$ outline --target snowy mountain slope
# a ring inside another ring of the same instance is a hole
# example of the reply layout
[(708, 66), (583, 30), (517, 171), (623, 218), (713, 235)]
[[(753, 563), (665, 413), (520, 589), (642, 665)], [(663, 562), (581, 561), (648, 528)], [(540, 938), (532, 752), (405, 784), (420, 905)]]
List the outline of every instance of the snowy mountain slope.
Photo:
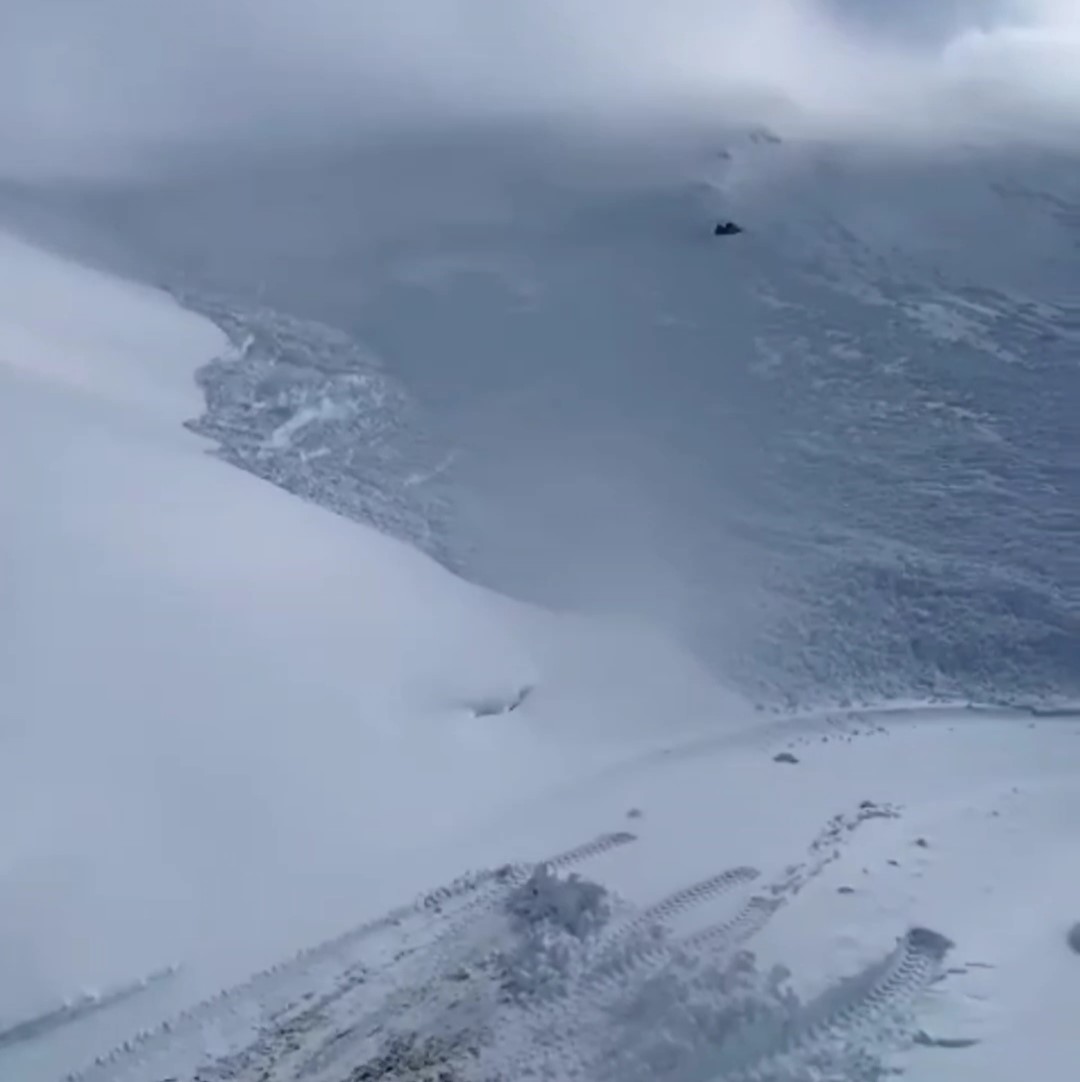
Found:
[[(182, 295), (259, 343), (245, 370), (208, 369), (205, 430), (223, 443), (226, 456), (298, 492), (404, 535), (468, 577), (541, 604), (627, 615), (669, 629), (720, 674), (760, 698), (815, 702), (932, 694), (1013, 700), (1076, 694), (1080, 568), (1072, 542), (1080, 480), (1071, 404), (1078, 394), (1075, 254), (1080, 203), (1075, 154), (1032, 147), (955, 146), (931, 151), (811, 142), (677, 120), (586, 144), (558, 130), (506, 126), (403, 137), (322, 155), (207, 168), (170, 182), (52, 193), (53, 232), (98, 230), (98, 251), (155, 280), (177, 283)], [(367, 456), (357, 451), (362, 406), (374, 357), (394, 390), (397, 425)], [(341, 329), (355, 354), (324, 350), (310, 323), (303, 344), (273, 338), (267, 309)], [(295, 450), (268, 445), (273, 430), (306, 409)], [(711, 237), (716, 218), (736, 217), (749, 231), (728, 240)], [(321, 413), (324, 399), (350, 416)], [(24, 201), (8, 213), (30, 217)]]
[[(110, 989), (182, 960), (184, 969), (150, 1010), (171, 1010), (430, 881), (459, 869), (445, 842), (503, 806), (618, 754), (614, 729), (625, 744), (657, 737), (662, 710), (676, 704), (689, 728), (725, 715), (735, 700), (657, 636), (526, 611), (455, 579), (417, 551), (302, 502), (214, 459), (180, 424), (195, 408), (191, 371), (226, 344), (214, 329), (152, 292), (70, 266), (12, 240), (3, 241), (3, 430), (8, 463), (2, 478), (4, 599), (2, 803), (6, 832), (0, 856), (5, 967), (0, 993), (5, 1030), (92, 986)], [(81, 1036), (80, 1059), (122, 1037), (105, 1011)], [(500, 712), (535, 684), (534, 723), (508, 728)], [(644, 677), (611, 685), (603, 667)], [(589, 715), (618, 719), (618, 726), (583, 728)]]
[[(233, 341), (158, 297), (5, 240), (3, 437), (18, 468), (4, 472), (3, 820), (17, 825), (0, 848), (4, 1026), (37, 1019), (88, 983), (114, 989), (180, 962), (172, 978), (114, 1006), (0, 1044), (0, 1069), (28, 1082), (209, 1077), (342, 1082), (372, 1076), (872, 1079), (898, 1064), (914, 1079), (1012, 1081), (1019, 1070), (1069, 1078), (1076, 957), (1063, 944), (1076, 912), (1077, 720), (1014, 711), (903, 707), (767, 720), (709, 677), (648, 619), (675, 630), (724, 672), (728, 646), (777, 652), (770, 677), (797, 697), (981, 688), (1001, 699), (1068, 691), (1075, 670), (1075, 305), (1069, 293), (1072, 181), (1041, 160), (1025, 192), (980, 180), (969, 233), (942, 239), (984, 162), (898, 177), (884, 214), (880, 163), (796, 159), (790, 171), (733, 174), (711, 154), (694, 178), (556, 156), (541, 180), (502, 147), (434, 148), (462, 173), (407, 164), (446, 196), (421, 215), (399, 201), (374, 245), (350, 250), (324, 203), (320, 223), (342, 248), (321, 274), (234, 243), (200, 250), (190, 211), (177, 213), (189, 255), (281, 276), (263, 292), (286, 309), (349, 325), (350, 335), (250, 302), (218, 304), (204, 294), (231, 275), (209, 272), (186, 285)], [(394, 909), (467, 869), (558, 852), (628, 826), (638, 837), (572, 866), (614, 895), (534, 881), (557, 910), (522, 914), (529, 897), (484, 880), (433, 907)], [(538, 611), (466, 584), (411, 548), (310, 505), (379, 525), (514, 593), (616, 614), (607, 622)], [(308, 498), (306, 503), (215, 461), (181, 425), (203, 411), (191, 374), (201, 372), (207, 412), (192, 424), (220, 443), (219, 455)], [(741, 248), (718, 249), (701, 225), (718, 208), (755, 215)], [(1021, 201), (1010, 258), (976, 242), (984, 216)], [(201, 1008), (192, 1005), (271, 961), (331, 936), (314, 951)], [(262, 242), (304, 252), (283, 182), (283, 227)], [(164, 278), (176, 269), (167, 237), (145, 260)], [(376, 921), (372, 936), (332, 937), (357, 921)], [(349, 224), (359, 235), (379, 216), (370, 209)]]

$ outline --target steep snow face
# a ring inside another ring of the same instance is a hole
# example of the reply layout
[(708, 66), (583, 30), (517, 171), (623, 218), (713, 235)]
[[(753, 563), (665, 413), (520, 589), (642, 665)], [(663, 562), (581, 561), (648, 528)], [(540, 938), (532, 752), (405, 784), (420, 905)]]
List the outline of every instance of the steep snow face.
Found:
[[(209, 457), (208, 446), (180, 425), (199, 407), (191, 372), (228, 346), (212, 324), (180, 310), (165, 296), (63, 262), (5, 237), (0, 243), (0, 429), (6, 467), (0, 475), (2, 602), (0, 753), (0, 1017), (6, 1026), (90, 984), (104, 989), (183, 960), (207, 989), (331, 929), (422, 875), (409, 850), (437, 847), (504, 804), (604, 756), (603, 740), (650, 740), (679, 713), (689, 727), (722, 714), (731, 700), (690, 662), (645, 634), (615, 634), (579, 621), (533, 614), (458, 580), (413, 548), (315, 507)], [(506, 715), (534, 687), (536, 716), (559, 709), (560, 725), (504, 727)], [(613, 719), (607, 731), (582, 725), (590, 714)], [(433, 865), (457, 871), (446, 854)]]
[[(581, 145), (550, 131), (455, 132), (319, 159), (206, 175), (169, 186), (85, 196), (78, 212), (147, 273), (179, 281), (186, 297), (252, 345), (245, 365), (207, 369), (208, 415), (199, 423), (229, 458), (306, 496), (407, 537), (471, 578), (544, 604), (630, 615), (673, 631), (714, 669), (764, 697), (808, 700), (933, 694), (1009, 698), (1075, 693), (1080, 685), (1080, 571), (1075, 543), (1080, 473), (1072, 405), (1080, 395), (1075, 249), (1080, 211), (1076, 158), (1066, 153), (962, 148), (930, 155), (778, 141), (764, 133), (705, 132), (674, 120), (662, 131)], [(308, 324), (282, 335), (267, 305), (337, 326), (353, 338), (351, 357)], [(725, 239), (711, 235), (716, 219), (736, 218), (748, 231)], [(376, 377), (389, 409), (368, 412)], [(199, 296), (218, 287), (228, 301)]]

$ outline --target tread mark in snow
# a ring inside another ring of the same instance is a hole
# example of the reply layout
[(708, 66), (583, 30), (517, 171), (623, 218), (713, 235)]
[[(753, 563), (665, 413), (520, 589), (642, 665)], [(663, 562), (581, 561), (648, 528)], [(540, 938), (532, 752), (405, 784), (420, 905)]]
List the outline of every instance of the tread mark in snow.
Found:
[[(238, 985), (223, 990), (151, 1028), (142, 1031), (107, 1052), (96, 1057), (91, 1064), (67, 1074), (63, 1082), (114, 1082), (121, 1062), (143, 1054), (153, 1055), (154, 1046), (167, 1045), (185, 1031), (200, 1030), (229, 1002), (246, 997), (257, 1000), (260, 986), (286, 980), (290, 974), (340, 955), (344, 949), (417, 916), (438, 909), (443, 905), (479, 892), (483, 897), (470, 900), (462, 910), (474, 911), (496, 904), (505, 892), (525, 881), (536, 864), (519, 863), (468, 874), (422, 895), (413, 902), (387, 911), (315, 946), (301, 950), (288, 959), (259, 972)], [(305, 1005), (292, 999), (264, 1018), (263, 1030), (271, 1029), (291, 1012), (301, 1008), (291, 1024), (299, 1025), (364, 983), (364, 969), (356, 960), (342, 965), (332, 991)], [(632, 832), (620, 831), (603, 834), (539, 862), (555, 868), (564, 868), (638, 840)]]
[[(713, 925), (681, 941), (666, 936), (663, 921), (746, 882), (754, 881), (761, 873), (756, 869), (739, 865), (692, 884), (661, 899), (604, 937), (594, 958), (588, 962), (565, 997), (553, 1003), (523, 1005), (533, 1019), (525, 1024), (536, 1046), (558, 1047), (563, 1070), (587, 1070), (587, 1065), (580, 1041), (592, 1026), (603, 1025), (606, 1012), (634, 994), (635, 988), (678, 961), (678, 949), (696, 942), (712, 944), (720, 939), (721, 930), (740, 928), (745, 939), (764, 924), (782, 903), (762, 898), (751, 899), (732, 920)], [(511, 1058), (504, 1066), (513, 1078), (529, 1072), (530, 1056), (526, 1050)], [(724, 949), (742, 940), (723, 943)], [(750, 914), (739, 920), (749, 908)]]
[[(494, 869), (487, 869), (461, 877), (452, 883), (424, 895), (417, 904), (418, 908), (425, 910), (436, 909), (447, 901), (460, 897), (494, 881), (504, 883), (507, 877), (519, 872), (525, 879), (535, 865), (524, 863), (517, 863)], [(562, 868), (585, 860), (637, 840), (637, 836), (626, 831), (603, 834), (587, 842), (538, 862), (554, 868)]]
[[(416, 911), (441, 911), (443, 905), (467, 898), (454, 912), (452, 922), (435, 937), (419, 960), (425, 970), (425, 980), (452, 968), (463, 941), (467, 941), (464, 931), (487, 910), (495, 908), (512, 890), (527, 881), (537, 864), (507, 864), (498, 869), (463, 877), (452, 884), (422, 897), (415, 905)], [(353, 1047), (357, 1038), (363, 1039), (402, 1006), (404, 994), (390, 995), (378, 1011), (364, 1017), (363, 1021), (340, 1031), (299, 1065), (302, 1073), (329, 1067)], [(637, 840), (635, 835), (624, 831), (601, 835), (585, 843), (545, 859), (540, 864), (561, 869)], [(340, 997), (340, 993), (317, 1005), (320, 1011)]]
[(618, 930), (617, 935), (643, 928), (650, 924), (662, 922), (737, 886), (755, 880), (760, 874), (758, 869), (741, 866), (728, 869), (706, 879), (696, 882), (669, 895), (648, 907), (632, 920)]
[(933, 981), (953, 943), (944, 936), (926, 928), (912, 928), (889, 955), (822, 993), (782, 1026), (768, 1025), (752, 1030), (726, 1048), (719, 1049), (699, 1071), (683, 1076), (680, 1082), (716, 1082), (755, 1078), (761, 1071), (785, 1057), (799, 1057), (803, 1062), (830, 1044), (883, 1035), (890, 1025), (912, 1009), (917, 999)]
[(840, 983), (809, 1004), (801, 1020), (801, 1033), (795, 1041), (800, 1045), (852, 1034), (878, 1025), (886, 1016), (906, 1007), (933, 982), (945, 957), (954, 944), (944, 936), (929, 929), (916, 927), (908, 931), (892, 954), (883, 961)]
[[(692, 884), (668, 895), (617, 926), (601, 942), (596, 959), (583, 980), (583, 987), (597, 992), (615, 989), (616, 984), (641, 968), (661, 964), (671, 957), (671, 942), (665, 935), (638, 941), (640, 937), (650, 931), (659, 932), (666, 920), (759, 877), (759, 870), (746, 866), (737, 866)], [(627, 946), (626, 940), (636, 940)]]
[(755, 878), (760, 874), (756, 869), (741, 866), (729, 869), (672, 893), (620, 925), (602, 939), (595, 957), (580, 976), (578, 989), (555, 1008), (549, 1007), (543, 1012), (551, 1014), (551, 1022), (557, 1016), (568, 1016), (577, 1011), (579, 1003), (586, 998), (594, 1000), (607, 994), (617, 994), (624, 988), (626, 980), (633, 976), (640, 976), (642, 970), (660, 968), (672, 958), (672, 941), (665, 935), (649, 935), (650, 930), (658, 933), (664, 920)]
[[(569, 926), (524, 923), (510, 902), (538, 865), (514, 864), (460, 878), (329, 943), (346, 943), (417, 916), (428, 918), (360, 951), (327, 952), (327, 943), (270, 972), (280, 981), (241, 986), (258, 1008), (247, 1029), (225, 1039), (231, 1049), (203, 1066), (201, 1076), (248, 1082), (342, 1082), (347, 1077), (420, 1079), (436, 1068), (455, 1078), (520, 1077), (551, 1066), (562, 1079), (676, 1079), (681, 1082), (759, 1082), (798, 1078), (824, 1067), (834, 1077), (879, 1079), (881, 1054), (901, 1036), (909, 1038), (915, 1001), (940, 973), (950, 942), (936, 932), (912, 928), (888, 956), (803, 1006), (772, 975), (757, 973), (752, 956), (737, 950), (840, 855), (845, 840), (867, 819), (895, 815), (892, 809), (867, 805), (854, 814), (834, 816), (809, 846), (808, 858), (750, 897), (730, 918), (674, 938), (666, 922), (759, 874), (754, 868), (732, 868), (670, 894), (637, 914), (584, 939)], [(156, 1082), (164, 1076), (190, 1077), (208, 1057), (181, 1067), (186, 1047), (203, 1049), (202, 1029), (228, 1015), (232, 992), (184, 1016), (186, 1029), (177, 1045), (163, 1042), (141, 1056), (91, 1069), (82, 1082)], [(553, 870), (635, 840), (630, 834), (605, 835), (540, 863)], [(416, 1046), (409, 1055), (390, 1054), (400, 1036), (412, 1034)], [(604, 1074), (623, 1050), (627, 1076)], [(303, 964), (316, 956), (324, 958), (319, 969)]]
[(733, 917), (705, 927), (676, 941), (674, 946), (684, 951), (695, 951), (707, 949), (715, 953), (727, 953), (740, 946), (759, 932), (784, 903), (779, 899), (769, 899), (756, 894), (746, 902)]
[(707, 950), (713, 956), (728, 955), (762, 929), (775, 912), (782, 906), (783, 902), (755, 895), (744, 904), (733, 917), (707, 926), (691, 934), (674, 939), (658, 938), (632, 948), (629, 952), (607, 964), (604, 959), (587, 975), (583, 984), (600, 992), (624, 992), (626, 977), (642, 975), (641, 970), (655, 970), (666, 966), (681, 954), (698, 953)]
[(0, 1047), (32, 1039), (93, 1014), (101, 1012), (137, 996), (169, 979), (177, 973), (179, 967), (171, 966), (154, 972), (143, 978), (120, 985), (97, 994), (85, 994), (71, 1002), (8, 1027), (0, 1032)]

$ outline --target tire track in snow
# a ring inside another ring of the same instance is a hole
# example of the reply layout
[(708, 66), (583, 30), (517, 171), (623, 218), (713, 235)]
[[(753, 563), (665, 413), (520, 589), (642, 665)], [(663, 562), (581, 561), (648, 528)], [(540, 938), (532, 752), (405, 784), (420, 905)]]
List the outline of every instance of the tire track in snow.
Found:
[[(864, 822), (898, 815), (893, 807), (865, 802), (855, 811), (832, 816), (811, 840), (803, 862), (789, 866), (749, 898), (730, 917), (683, 936), (670, 935), (669, 922), (760, 875), (746, 866), (726, 869), (672, 893), (583, 939), (565, 941), (571, 955), (552, 954), (559, 973), (553, 999), (531, 993), (506, 999), (499, 975), (504, 962), (512, 965), (529, 927), (515, 932), (505, 905), (540, 867), (561, 870), (634, 841), (633, 834), (608, 834), (535, 864), (517, 863), (463, 876), (299, 956), (333, 963), (330, 971), (316, 972), (310, 961), (275, 967), (268, 979), (280, 1002), (276, 1010), (263, 1010), (229, 1052), (206, 1065), (207, 1055), (179, 1070), (163, 1046), (160, 1056), (130, 1056), (79, 1077), (79, 1082), (157, 1082), (168, 1076), (248, 1082), (340, 1082), (353, 1078), (427, 1078), (442, 1070), (453, 1079), (518, 1078), (547, 1065), (566, 1079), (602, 1079), (605, 1062), (622, 1044), (668, 1040), (667, 1055), (680, 1065), (669, 1077), (680, 1082), (794, 1078), (811, 1061), (834, 1055), (834, 1045), (847, 1043), (870, 1047), (886, 1038), (890, 1020), (906, 1011), (933, 977), (949, 941), (931, 932), (914, 929), (888, 957), (805, 1006), (777, 1007), (776, 990), (739, 950), (843, 852), (850, 837)], [(720, 1020), (732, 1014), (729, 974), (749, 973), (770, 1011), (759, 1027), (742, 1028), (719, 1047), (708, 1033), (686, 1031), (684, 1047), (657, 1029), (657, 1035), (623, 1029), (642, 995), (693, 995), (698, 1010)], [(241, 995), (259, 994), (259, 976), (239, 990), (216, 997), (183, 1036), (197, 1044), (201, 1027), (215, 1023)], [(362, 955), (350, 949), (382, 931), (395, 932)]]
[(745, 902), (734, 916), (706, 927), (675, 941), (673, 946), (685, 952), (699, 952), (706, 951), (716, 954), (728, 954), (741, 946), (762, 930), (784, 903), (781, 899), (768, 899), (756, 894)]
[(882, 960), (833, 986), (780, 1025), (768, 1024), (744, 1034), (688, 1073), (679, 1074), (680, 1082), (753, 1082), (766, 1076), (769, 1070), (811, 1062), (831, 1045), (850, 1045), (887, 1039), (890, 1025), (897, 1026), (912, 1013), (916, 1000), (940, 974), (944, 959), (954, 944), (943, 935), (925, 928), (911, 928), (902, 938), (896, 948)]
[[(535, 1068), (535, 1048), (556, 1062), (552, 1069), (569, 1077), (594, 1079), (610, 1050), (589, 1054), (590, 1034), (610, 1025), (611, 1017), (625, 1011), (647, 982), (672, 977), (683, 982), (692, 966), (704, 965), (719, 973), (731, 967), (736, 952), (840, 856), (858, 827), (872, 820), (897, 817), (895, 808), (864, 801), (855, 812), (833, 815), (810, 841), (807, 861), (789, 866), (760, 893), (753, 894), (731, 917), (684, 936), (671, 937), (663, 922), (759, 876), (758, 870), (744, 867), (728, 869), (666, 896), (603, 936), (565, 997), (552, 1004), (525, 1004), (516, 1023), (524, 1030), (516, 1039), (517, 1047), (496, 1058), (499, 1075), (517, 1079)], [(725, 1008), (723, 1000), (705, 990), (700, 993), (701, 1006), (720, 1014)]]
[[(521, 1020), (526, 1032), (525, 1039), (535, 1046), (559, 1047), (562, 1069), (585, 1070), (588, 1064), (579, 1039), (590, 1026), (603, 1024), (604, 1012), (636, 982), (640, 983), (673, 962), (672, 941), (663, 923), (693, 907), (704, 904), (760, 876), (759, 870), (745, 866), (730, 868), (669, 894), (602, 935), (593, 952), (584, 959), (582, 969), (567, 994), (553, 1003), (522, 1005)], [(530, 1053), (526, 1047), (500, 1064), (500, 1071), (513, 1079), (530, 1072)]]
[[(348, 951), (367, 940), (419, 916), (441, 913), (444, 907), (478, 892), (484, 896), (466, 903), (477, 911), (496, 905), (505, 892), (527, 879), (532, 864), (516, 863), (459, 877), (451, 882), (421, 895), (418, 899), (359, 924), (252, 976), (241, 984), (222, 991), (122, 1043), (83, 1068), (66, 1074), (63, 1082), (118, 1082), (122, 1079), (155, 1078), (151, 1063), (156, 1056), (166, 1060), (169, 1050), (229, 1013), (231, 1003), (253, 1001), (260, 1004), (262, 1017), (255, 1040), (234, 1055), (238, 1060), (250, 1052), (264, 1058), (274, 1055), (272, 1035), (288, 1028), (294, 1031), (316, 1023), (320, 1014), (363, 984), (369, 974), (362, 960), (348, 958)], [(637, 840), (631, 832), (611, 832), (540, 861), (554, 868), (566, 868)], [(314, 966), (337, 959), (333, 990), (313, 1001), (298, 1001), (293, 989)], [(272, 1001), (275, 985), (283, 986), (280, 1003), (259, 1002), (261, 997)], [(289, 1018), (299, 1008), (299, 1015)]]
[(720, 872), (672, 893), (649, 906), (631, 919), (613, 930), (609, 939), (616, 941), (624, 936), (645, 930), (651, 925), (664, 922), (692, 908), (710, 901), (744, 883), (749, 883), (760, 876), (760, 870), (747, 866), (738, 866)]
[(119, 985), (100, 993), (83, 995), (73, 1001), (10, 1026), (0, 1032), (0, 1047), (34, 1039), (134, 998), (174, 977), (180, 967), (170, 966), (154, 972), (143, 978)]
[[(675, 764), (724, 751), (757, 749), (763, 752), (785, 748), (784, 741), (823, 736), (855, 736), (869, 738), (895, 730), (920, 726), (948, 727), (963, 724), (980, 724), (986, 721), (1044, 717), (1036, 707), (1022, 704), (1011, 706), (965, 700), (944, 702), (912, 700), (895, 702), (886, 701), (855, 707), (824, 707), (782, 713), (730, 730), (704, 735), (689, 735), (675, 743), (641, 750), (584, 777), (573, 778), (522, 808), (530, 809), (552, 799), (568, 799), (579, 793), (584, 785), (592, 787), (629, 778), (667, 764)], [(1058, 711), (1044, 715), (1051, 718), (1071, 718), (1080, 716), (1080, 707), (1069, 704)]]
[[(359, 1002), (354, 1010), (344, 1012), (357, 1021), (338, 1030), (319, 1048), (305, 1057), (296, 1067), (296, 1077), (309, 1077), (327, 1071), (384, 1027), (391, 1018), (407, 1009), (414, 999), (414, 988), (436, 981), (464, 961), (467, 953), (475, 949), (475, 935), (471, 933), (487, 914), (495, 910), (513, 891), (526, 883), (537, 867), (544, 866), (554, 870), (565, 869), (636, 841), (636, 835), (629, 832), (605, 833), (587, 842), (535, 863), (518, 862), (477, 876), (477, 889), (473, 891), (456, 891), (449, 900), (468, 899), (448, 916), (448, 924), (421, 950), (414, 951), (416, 972), (403, 974), (396, 988), (390, 988), (378, 1009), (365, 1011), (365, 1004)], [(424, 907), (441, 914), (446, 903), (445, 890), (427, 895), (428, 900), (438, 895), (439, 901)]]

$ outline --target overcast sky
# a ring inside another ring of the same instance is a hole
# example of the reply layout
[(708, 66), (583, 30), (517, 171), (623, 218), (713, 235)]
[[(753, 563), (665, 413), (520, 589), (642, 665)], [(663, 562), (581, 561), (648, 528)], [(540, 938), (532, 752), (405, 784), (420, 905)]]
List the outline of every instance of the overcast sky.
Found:
[(374, 124), (522, 112), (622, 118), (687, 97), (728, 102), (750, 90), (781, 96), (817, 125), (868, 133), (1006, 118), (1020, 126), (1034, 119), (1059, 124), (1080, 114), (1080, 4), (1071, 0), (301, 0), (3, 0), (0, 15), (0, 173), (50, 169), (73, 172), (123, 167), (151, 159), (160, 146), (211, 140), (285, 142), (301, 131), (333, 138)]

